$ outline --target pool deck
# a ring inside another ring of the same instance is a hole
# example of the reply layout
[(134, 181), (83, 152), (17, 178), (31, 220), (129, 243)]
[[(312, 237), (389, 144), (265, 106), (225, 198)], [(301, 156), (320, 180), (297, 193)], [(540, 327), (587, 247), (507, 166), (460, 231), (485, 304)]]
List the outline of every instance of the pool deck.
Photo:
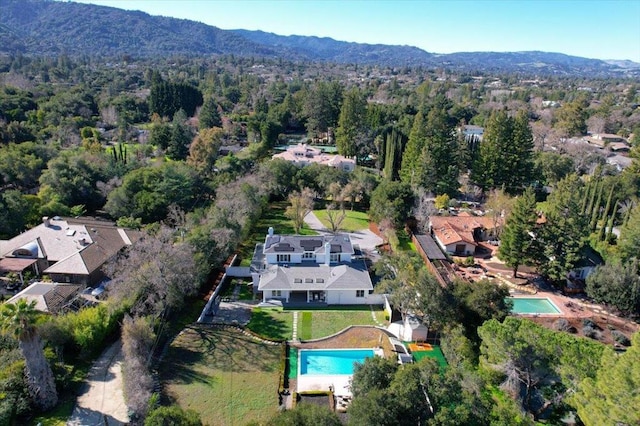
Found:
[(560, 316), (568, 318), (588, 318), (598, 315), (614, 316), (598, 305), (589, 303), (579, 297), (573, 296), (566, 296), (558, 291), (544, 291), (529, 285), (521, 285), (513, 281), (524, 281), (535, 276), (535, 274), (530, 273), (523, 267), (519, 272), (520, 278), (515, 280), (510, 277), (511, 271), (505, 264), (496, 257), (488, 259), (477, 258), (476, 261), (485, 267), (497, 281), (508, 286), (512, 291), (510, 296), (515, 298), (522, 297), (526, 298), (531, 297), (548, 298), (562, 312), (558, 314), (515, 314), (524, 317), (556, 317)]
[[(329, 375), (300, 374), (300, 361), (298, 361), (298, 372), (296, 386), (296, 392), (313, 391), (327, 391), (332, 390), (336, 397), (352, 397), (350, 382), (353, 374)], [(384, 351), (380, 348), (365, 348), (373, 350), (376, 356), (384, 356)], [(300, 356), (300, 352), (298, 352), (298, 357)]]
[(588, 318), (598, 314), (606, 313), (601, 310), (597, 306), (588, 304), (577, 298), (565, 296), (559, 293), (539, 291), (535, 295), (523, 294), (511, 294), (510, 297), (517, 298), (546, 298), (550, 300), (561, 313), (557, 314), (554, 313), (550, 314), (538, 313), (540, 314), (518, 314), (516, 315), (527, 317), (556, 317), (561, 316), (569, 318)]
[(297, 379), (297, 392), (312, 391), (328, 391), (332, 388), (335, 396), (352, 396), (350, 384), (352, 375), (299, 375)]

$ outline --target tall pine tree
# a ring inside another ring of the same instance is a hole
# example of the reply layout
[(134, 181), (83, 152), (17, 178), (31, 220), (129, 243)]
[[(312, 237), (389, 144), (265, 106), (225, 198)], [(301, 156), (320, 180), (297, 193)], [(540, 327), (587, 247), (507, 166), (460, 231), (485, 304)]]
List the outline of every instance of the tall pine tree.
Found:
[(357, 155), (358, 151), (357, 147), (359, 139), (361, 139), (363, 135), (367, 104), (364, 94), (357, 88), (352, 88), (345, 94), (340, 111), (336, 133), (336, 146), (340, 154), (349, 157), (353, 157)]
[(458, 160), (458, 142), (455, 132), (454, 120), (448, 115), (449, 100), (439, 95), (426, 115), (421, 111), (416, 114), (406, 150), (404, 151), (400, 176), (403, 182), (410, 184), (414, 189), (421, 188), (431, 193), (455, 195), (458, 189), (458, 179), (460, 168), (460, 164)]
[(199, 114), (199, 130), (206, 129), (216, 127), (222, 127), (222, 121), (220, 115), (218, 111), (218, 106), (213, 97), (208, 97), (204, 102)]
[(550, 279), (559, 283), (565, 279), (567, 273), (574, 268), (583, 256), (582, 251), (586, 243), (586, 232), (588, 224), (588, 219), (581, 211), (581, 198), (584, 188), (582, 183), (576, 175), (572, 174), (560, 181), (555, 189), (548, 198), (546, 217), (547, 221), (542, 229), (542, 238), (544, 255), (541, 259), (541, 270)]
[(516, 118), (509, 117), (506, 111), (496, 111), (490, 117), (486, 126), (478, 157), (472, 168), (472, 179), (477, 185), (486, 190), (502, 187), (511, 194), (519, 193), (529, 186), (533, 178), (533, 139), (527, 116), (524, 111), (519, 113)]
[(537, 219), (535, 193), (531, 187), (528, 187), (523, 194), (516, 199), (511, 214), (507, 217), (506, 222), (501, 238), (499, 250), (499, 258), (503, 260), (509, 266), (513, 268), (513, 276), (516, 277), (519, 266), (532, 264), (534, 260), (531, 255), (534, 248), (535, 243), (536, 223)]

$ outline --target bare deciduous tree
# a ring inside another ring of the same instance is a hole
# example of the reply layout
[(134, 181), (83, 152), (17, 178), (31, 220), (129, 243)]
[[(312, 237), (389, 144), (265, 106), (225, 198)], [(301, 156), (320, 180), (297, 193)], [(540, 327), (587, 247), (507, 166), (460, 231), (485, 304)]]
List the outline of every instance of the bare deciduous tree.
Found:
[(598, 134), (606, 132), (607, 121), (604, 117), (597, 115), (592, 115), (587, 121), (587, 127), (589, 131), (593, 134)]
[(504, 190), (500, 189), (490, 191), (485, 205), (488, 211), (488, 215), (492, 218), (495, 231), (495, 237), (499, 238), (501, 231), (506, 219), (509, 215), (513, 206), (514, 199), (507, 194)]
[(294, 229), (296, 233), (299, 233), (304, 223), (304, 218), (313, 208), (313, 194), (312, 190), (308, 188), (304, 188), (301, 192), (295, 191), (289, 195), (288, 199), (291, 204), (285, 211), (285, 216), (293, 221)]
[(346, 216), (344, 208), (338, 208), (334, 203), (330, 203), (332, 204), (327, 205), (326, 209), (327, 219), (330, 225), (330, 231), (335, 234), (339, 229)]
[(131, 311), (135, 314), (143, 315), (147, 314), (159, 315), (171, 309), (180, 307), (186, 297), (195, 293), (200, 283), (200, 279), (192, 247), (187, 243), (174, 243), (174, 233), (168, 228), (163, 226), (154, 234), (148, 234), (115, 260), (106, 266), (105, 271), (113, 280), (108, 289), (110, 297), (114, 299), (116, 305), (127, 304), (131, 306)]
[(422, 191), (417, 198), (414, 206), (412, 211), (413, 215), (418, 222), (417, 228), (422, 232), (428, 232), (429, 217), (433, 215), (437, 214), (438, 210), (435, 205), (434, 198), (432, 194)]
[(155, 336), (151, 322), (147, 317), (140, 317), (133, 319), (127, 316), (124, 321), (122, 329), (122, 336), (124, 359), (123, 367), (124, 389), (128, 405), (139, 417), (143, 417), (148, 413), (150, 399), (153, 391), (153, 382), (149, 366), (149, 361), (151, 357)]

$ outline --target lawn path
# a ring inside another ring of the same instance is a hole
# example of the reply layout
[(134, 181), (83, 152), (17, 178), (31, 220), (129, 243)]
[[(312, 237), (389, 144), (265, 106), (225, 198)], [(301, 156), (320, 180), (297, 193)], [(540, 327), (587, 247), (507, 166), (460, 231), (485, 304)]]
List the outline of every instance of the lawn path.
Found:
[(298, 311), (294, 311), (293, 314), (293, 324), (292, 329), (293, 327), (292, 335), (292, 339), (293, 341), (297, 341), (297, 332), (298, 316), (299, 312)]

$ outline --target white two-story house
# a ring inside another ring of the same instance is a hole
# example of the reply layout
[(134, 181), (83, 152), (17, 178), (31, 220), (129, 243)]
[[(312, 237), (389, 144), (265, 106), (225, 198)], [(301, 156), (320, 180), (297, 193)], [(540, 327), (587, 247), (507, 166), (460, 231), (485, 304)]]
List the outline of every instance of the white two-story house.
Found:
[(354, 257), (354, 250), (349, 235), (343, 234), (310, 236), (292, 235), (276, 235), (270, 227), (264, 242), (256, 245), (252, 266), (254, 273), (254, 284), (258, 283), (257, 288), (265, 302), (270, 299), (278, 299), (285, 303), (334, 304), (380, 304), (383, 300), (382, 295), (373, 294), (373, 286), (364, 259)]

